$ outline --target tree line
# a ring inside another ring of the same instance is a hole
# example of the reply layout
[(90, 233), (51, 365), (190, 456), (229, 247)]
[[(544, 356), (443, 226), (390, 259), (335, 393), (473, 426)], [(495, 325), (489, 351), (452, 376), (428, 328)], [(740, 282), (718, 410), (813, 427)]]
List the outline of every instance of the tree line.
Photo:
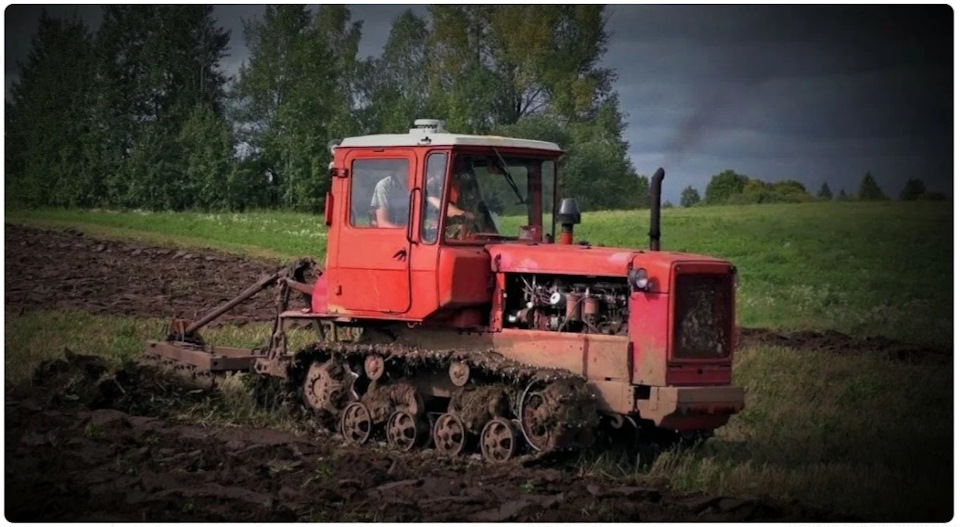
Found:
[[(696, 188), (690, 185), (682, 190), (680, 203), (683, 208), (698, 205), (726, 205), (768, 203), (793, 203), (828, 200), (849, 201), (853, 200), (868, 201), (885, 201), (889, 199), (877, 183), (871, 173), (867, 171), (861, 181), (856, 195), (848, 195), (843, 187), (835, 197), (827, 182), (823, 182), (816, 195), (811, 194), (801, 182), (793, 180), (770, 182), (755, 179), (728, 169), (713, 176), (706, 187), (703, 200)], [(901, 201), (931, 200), (938, 201), (945, 200), (946, 196), (939, 192), (928, 192), (924, 182), (918, 178), (909, 178), (899, 196)]]
[(218, 24), (211, 6), (106, 5), (101, 25), (95, 33), (79, 20), (61, 20), (44, 14), (6, 105), (6, 189), (8, 206), (104, 207), (176, 210), (237, 210), (265, 208), (318, 211), (329, 183), (327, 141), (353, 135), (406, 132), (416, 118), (440, 117), (453, 132), (516, 136), (557, 142), (566, 152), (562, 165), (562, 194), (577, 197), (583, 209), (634, 208), (637, 196), (645, 196), (649, 181), (634, 172), (623, 136), (625, 122), (613, 84), (617, 74), (600, 64), (608, 42), (603, 5), (430, 6), (426, 18), (407, 10), (394, 20), (381, 57), (363, 59), (357, 55), (363, 27), (344, 5), (324, 5), (312, 10), (300, 5), (267, 6), (262, 16), (244, 21), (243, 34), (248, 56), (234, 78), (227, 78), (220, 67), (228, 54), (229, 32)]

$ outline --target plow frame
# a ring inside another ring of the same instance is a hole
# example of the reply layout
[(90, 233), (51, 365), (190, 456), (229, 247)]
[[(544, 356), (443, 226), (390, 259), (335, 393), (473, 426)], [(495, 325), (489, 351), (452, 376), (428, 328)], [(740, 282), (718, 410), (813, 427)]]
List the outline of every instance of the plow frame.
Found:
[[(283, 377), (289, 360), (286, 354), (285, 315), (291, 291), (301, 293), (309, 305), (310, 288), (305, 282), (305, 274), (316, 266), (311, 259), (301, 259), (271, 275), (265, 276), (233, 298), (192, 322), (175, 318), (171, 323), (165, 340), (148, 340), (144, 352), (145, 357), (170, 365), (179, 370), (188, 370), (192, 375), (207, 376), (226, 373), (255, 371)], [(249, 299), (261, 291), (270, 287), (276, 287), (277, 313), (270, 336), (265, 346), (253, 349), (207, 345), (199, 333), (200, 329)], [(322, 328), (318, 323), (317, 327), (322, 337)]]

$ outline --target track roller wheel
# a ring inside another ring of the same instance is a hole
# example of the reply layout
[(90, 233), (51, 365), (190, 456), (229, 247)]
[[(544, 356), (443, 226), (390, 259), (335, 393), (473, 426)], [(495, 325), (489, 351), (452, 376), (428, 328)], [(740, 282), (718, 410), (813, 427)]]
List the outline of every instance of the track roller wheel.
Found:
[(507, 461), (515, 455), (518, 449), (518, 436), (516, 428), (510, 421), (503, 417), (496, 417), (487, 423), (482, 430), (480, 438), (481, 451), (483, 458), (489, 462), (498, 463)]
[(449, 367), (448, 372), (451, 382), (458, 387), (463, 387), (469, 382), (471, 374), (469, 365), (464, 362), (457, 361), (459, 362), (452, 362)]
[(388, 444), (393, 447), (402, 451), (409, 451), (425, 443), (429, 436), (427, 428), (422, 422), (409, 413), (401, 410), (395, 412), (389, 417), (386, 428)]
[(385, 366), (384, 359), (377, 355), (369, 355), (365, 358), (364, 365), (364, 372), (369, 379), (373, 381), (380, 379), (385, 372)]
[(347, 443), (363, 444), (370, 438), (373, 426), (369, 411), (364, 403), (356, 402), (352, 402), (344, 411), (341, 416), (340, 425), (341, 433)]
[(438, 452), (449, 457), (455, 457), (461, 454), (465, 447), (467, 440), (467, 432), (462, 420), (454, 414), (450, 413), (443, 413), (436, 421), (433, 428), (432, 433), (434, 444)]

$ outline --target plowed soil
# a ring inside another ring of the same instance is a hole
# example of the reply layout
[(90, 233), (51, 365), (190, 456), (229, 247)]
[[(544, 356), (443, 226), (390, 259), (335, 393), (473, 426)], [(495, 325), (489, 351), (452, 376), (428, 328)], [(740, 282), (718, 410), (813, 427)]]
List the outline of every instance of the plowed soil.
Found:
[[(6, 224), (5, 229), (5, 306), (7, 311), (78, 309), (98, 314), (159, 318), (192, 318), (231, 299), (262, 276), (276, 272), (278, 266), (208, 251), (153, 247), (134, 243), (93, 239), (75, 231), (56, 231), (32, 229)], [(224, 323), (271, 319), (275, 314), (274, 299), (269, 288), (233, 310), (217, 322)]]
[(517, 464), (491, 465), (472, 459), (440, 460), (432, 449), (406, 455), (380, 446), (352, 447), (330, 438), (302, 437), (282, 431), (244, 427), (205, 427), (169, 419), (169, 406), (199, 395), (147, 366), (127, 365), (116, 375), (104, 375), (104, 362), (94, 357), (68, 355), (68, 359), (41, 365), (34, 386), (7, 391), (5, 412), (6, 518), (12, 521), (559, 521), (817, 521), (845, 519), (793, 503), (783, 504), (768, 499), (680, 494), (628, 481), (579, 476), (575, 470)]

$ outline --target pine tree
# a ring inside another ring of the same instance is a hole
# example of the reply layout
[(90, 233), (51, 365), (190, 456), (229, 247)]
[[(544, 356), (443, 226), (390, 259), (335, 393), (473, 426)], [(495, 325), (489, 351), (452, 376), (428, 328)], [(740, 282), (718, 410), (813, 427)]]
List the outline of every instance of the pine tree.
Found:
[(817, 195), (818, 197), (829, 200), (833, 199), (833, 195), (827, 183), (828, 182), (824, 182), (821, 187)]
[(96, 204), (100, 192), (101, 176), (87, 166), (85, 149), (92, 124), (92, 103), (95, 95), (94, 78), (94, 50), (91, 36), (86, 26), (77, 19), (65, 21), (49, 17), (44, 9), (26, 62), (21, 64), (20, 78), (13, 83), (7, 109), (6, 155), (7, 167), (6, 187), (8, 202), (23, 205), (50, 205), (63, 206)]
[(860, 200), (869, 201), (880, 201), (888, 199), (879, 186), (869, 171), (865, 175), (861, 182), (858, 196)]

